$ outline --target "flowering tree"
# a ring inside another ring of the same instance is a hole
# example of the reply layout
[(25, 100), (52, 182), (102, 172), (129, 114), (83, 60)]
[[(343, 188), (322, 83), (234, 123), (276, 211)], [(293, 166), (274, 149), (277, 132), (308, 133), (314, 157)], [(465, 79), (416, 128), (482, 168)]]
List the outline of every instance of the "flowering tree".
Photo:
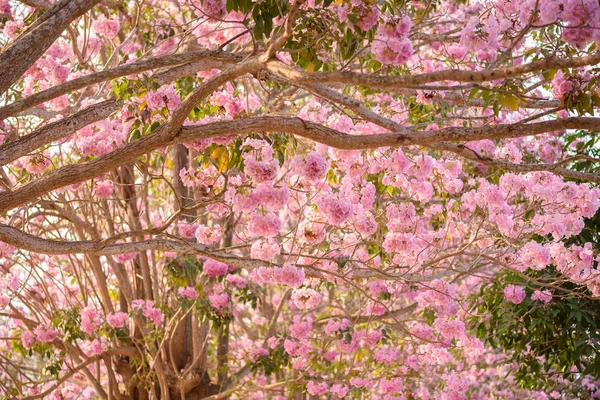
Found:
[(588, 398), (600, 395), (600, 368), (597, 302), (600, 292), (597, 251), (599, 188), (597, 134), (600, 122), (593, 112), (600, 107), (600, 5), (598, 0), (337, 0), (192, 0), (186, 1), (0, 0), (0, 166), (0, 393), (11, 399), (70, 399), (381, 398), (385, 399)]

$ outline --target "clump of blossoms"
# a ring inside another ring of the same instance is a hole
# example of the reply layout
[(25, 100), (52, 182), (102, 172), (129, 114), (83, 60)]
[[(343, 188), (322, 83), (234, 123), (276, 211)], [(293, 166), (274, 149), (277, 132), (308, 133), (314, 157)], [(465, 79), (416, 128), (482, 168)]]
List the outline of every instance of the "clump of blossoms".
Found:
[(412, 24), (408, 16), (403, 18), (394, 18), (387, 21), (379, 26), (376, 37), (371, 46), (371, 50), (376, 60), (384, 64), (397, 65), (404, 65), (411, 57), (413, 52), (413, 48), (411, 43), (407, 36), (410, 31)]
[(504, 289), (504, 294), (506, 299), (511, 302), (515, 304), (519, 304), (525, 299), (526, 295), (524, 289), (520, 286), (509, 284)]

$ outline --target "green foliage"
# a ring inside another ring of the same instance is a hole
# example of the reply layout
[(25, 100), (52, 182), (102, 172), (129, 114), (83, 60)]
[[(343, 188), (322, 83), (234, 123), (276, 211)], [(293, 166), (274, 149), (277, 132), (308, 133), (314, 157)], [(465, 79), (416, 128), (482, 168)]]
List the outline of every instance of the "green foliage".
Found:
[[(513, 272), (501, 272), (494, 281), (482, 286), (477, 296), (473, 296), (473, 316), (470, 320), (470, 326), (479, 338), (486, 341), (494, 347), (504, 349), (512, 360), (520, 366), (516, 374), (517, 379), (525, 388), (542, 388), (545, 383), (545, 373), (550, 367), (567, 377), (571, 374), (571, 367), (575, 365), (583, 373), (600, 377), (600, 358), (597, 354), (600, 350), (600, 317), (597, 301), (592, 299), (591, 293), (582, 287), (567, 281), (560, 280), (560, 273), (552, 266), (543, 271), (528, 271), (522, 276)], [(504, 298), (503, 288), (508, 284), (515, 284), (524, 287), (527, 297), (519, 304), (513, 304)], [(551, 282), (555, 282), (552, 287), (555, 298), (547, 305), (530, 299), (534, 290), (543, 290)], [(540, 355), (545, 361), (539, 359)]]
[(190, 282), (194, 282), (197, 276), (202, 270), (203, 263), (194, 256), (184, 255), (169, 260), (165, 265), (164, 269), (167, 274), (167, 278), (174, 287), (181, 287), (189, 285)]
[(249, 363), (251, 371), (255, 374), (262, 372), (267, 376), (274, 374), (279, 372), (288, 366), (289, 362), (289, 356), (282, 345), (278, 345), (275, 349), (270, 350), (268, 356), (260, 357), (253, 363)]
[(80, 326), (81, 322), (80, 313), (77, 308), (72, 308), (68, 310), (59, 310), (51, 321), (53, 326), (55, 327), (65, 334), (64, 338), (67, 342), (72, 343), (76, 340), (85, 338), (85, 334), (81, 331)]

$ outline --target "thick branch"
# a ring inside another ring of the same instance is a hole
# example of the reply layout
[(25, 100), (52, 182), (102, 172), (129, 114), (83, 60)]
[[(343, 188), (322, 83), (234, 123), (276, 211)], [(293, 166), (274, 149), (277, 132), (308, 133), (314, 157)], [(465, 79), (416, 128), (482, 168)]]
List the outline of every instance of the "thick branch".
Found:
[(5, 165), (28, 153), (37, 149), (46, 144), (66, 137), (88, 125), (106, 118), (117, 109), (119, 103), (115, 100), (108, 100), (88, 107), (71, 116), (49, 124), (17, 140), (0, 145), (0, 166)]
[(203, 61), (205, 62), (210, 61), (214, 64), (213, 67), (218, 67), (223, 65), (223, 63), (232, 63), (240, 60), (242, 57), (220, 51), (197, 51), (186, 53), (155, 57), (144, 59), (128, 64), (121, 65), (115, 68), (106, 70), (81, 77), (50, 88), (0, 108), (0, 120), (8, 117), (13, 116), (22, 111), (65, 94), (98, 83), (125, 76), (169, 66), (179, 65)]
[(95, 6), (100, 0), (63, 0), (45, 13), (38, 22), (15, 40), (13, 44), (0, 54), (0, 70), (2, 74), (0, 81), (0, 95), (4, 92), (26, 72), (33, 63), (41, 57), (67, 27), (72, 22)]
[(227, 121), (221, 121), (198, 126), (180, 128), (174, 136), (165, 124), (154, 133), (128, 144), (106, 155), (85, 163), (64, 166), (32, 182), (13, 191), (0, 193), (0, 212), (4, 212), (53, 190), (61, 187), (91, 179), (146, 153), (172, 144), (190, 142), (197, 140), (222, 136), (240, 135), (259, 132), (281, 132), (299, 136), (340, 149), (366, 149), (383, 147), (421, 145), (428, 146), (450, 141), (462, 142), (475, 140), (511, 138), (534, 135), (565, 129), (583, 129), (594, 130), (600, 128), (600, 118), (578, 117), (524, 124), (511, 124), (472, 128), (451, 127), (433, 131), (402, 133), (392, 133), (369, 135), (349, 135), (324, 126), (297, 118), (267, 116)]
[(594, 65), (600, 62), (600, 53), (594, 55), (571, 59), (557, 58), (551, 58), (526, 64), (492, 70), (477, 71), (445, 70), (423, 74), (404, 76), (381, 76), (357, 73), (349, 71), (315, 72), (309, 72), (294, 70), (288, 67), (283, 67), (279, 61), (272, 61), (267, 64), (268, 70), (294, 82), (315, 83), (340, 83), (348, 85), (356, 85), (389, 90), (397, 88), (409, 88), (413, 86), (440, 81), (471, 82), (483, 82), (514, 77), (518, 77), (531, 72), (554, 69), (583, 67), (589, 65)]
[[(251, 270), (260, 267), (273, 267), (277, 265), (263, 261), (241, 257), (220, 251), (215, 251), (201, 244), (179, 240), (172, 240), (159, 238), (130, 243), (111, 244), (105, 245), (106, 241), (93, 240), (87, 241), (59, 241), (44, 239), (21, 231), (13, 227), (0, 223), (0, 241), (24, 250), (44, 254), (86, 254), (109, 255), (150, 250), (170, 252), (174, 252), (179, 254), (190, 253), (200, 254), (242, 269)], [(453, 271), (444, 271), (437, 274), (425, 276), (407, 273), (388, 273), (373, 269), (357, 269), (352, 271), (352, 277), (358, 278), (400, 279), (406, 281), (417, 282), (430, 281), (453, 274)], [(338, 277), (343, 278), (343, 275), (328, 271), (324, 271), (305, 265), (306, 275), (310, 277), (322, 278), (324, 273)]]

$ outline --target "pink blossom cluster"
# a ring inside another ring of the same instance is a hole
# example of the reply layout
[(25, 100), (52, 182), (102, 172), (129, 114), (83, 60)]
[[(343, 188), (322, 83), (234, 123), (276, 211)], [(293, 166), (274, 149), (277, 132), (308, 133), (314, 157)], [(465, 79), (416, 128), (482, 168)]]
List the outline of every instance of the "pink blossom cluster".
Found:
[(377, 34), (371, 46), (371, 50), (376, 60), (384, 64), (399, 65), (405, 64), (412, 56), (413, 50), (412, 45), (407, 36), (412, 25), (411, 21), (409, 17), (405, 17), (401, 19), (391, 19), (380, 25), (377, 31)]
[(59, 335), (59, 331), (55, 329), (51, 328), (46, 325), (38, 325), (33, 332), (36, 339), (43, 343), (50, 343), (54, 341)]
[(444, 315), (455, 315), (458, 310), (458, 305), (455, 300), (457, 293), (455, 285), (442, 279), (435, 279), (424, 287), (429, 289), (421, 291), (416, 300), (420, 307), (433, 307), (439, 312)]
[(146, 94), (144, 98), (146, 105), (150, 111), (160, 110), (166, 107), (171, 111), (175, 110), (179, 105), (181, 100), (179, 95), (175, 92), (175, 88), (171, 85), (165, 85), (154, 91), (151, 91)]
[(320, 213), (324, 216), (331, 225), (340, 226), (352, 216), (354, 208), (352, 203), (345, 200), (336, 198), (338, 196), (328, 196), (318, 199), (316, 202)]
[(253, 157), (245, 157), (245, 164), (244, 171), (246, 175), (256, 183), (260, 183), (273, 181), (275, 178), (279, 169), (279, 165), (277, 161), (273, 159), (264, 161), (258, 161)]
[(100, 339), (95, 339), (89, 342), (86, 342), (83, 346), (83, 350), (85, 354), (89, 357), (99, 356), (106, 351), (108, 347), (106, 339), (104, 337)]
[(178, 296), (182, 298), (184, 298), (188, 300), (194, 300), (198, 298), (198, 294), (195, 289), (196, 288), (188, 286), (186, 287), (180, 287), (177, 292)]
[(331, 319), (329, 320), (324, 328), (325, 333), (328, 335), (336, 334), (340, 331), (344, 331), (345, 330), (350, 326), (350, 321), (346, 318), (341, 319), (343, 320), (335, 319)]
[(193, 167), (183, 168), (180, 170), (179, 175), (185, 187), (197, 187), (195, 186), (217, 187), (221, 185), (222, 178), (217, 169), (212, 165), (210, 165), (206, 168), (193, 169)]
[(531, 295), (531, 299), (534, 301), (540, 301), (544, 303), (544, 304), (548, 304), (552, 299), (552, 295), (550, 291), (549, 290), (545, 290), (539, 291), (541, 290), (535, 290), (533, 294)]
[(209, 17), (217, 19), (223, 19), (227, 15), (226, 4), (226, 0), (203, 0), (205, 1), (199, 2), (201, 14), (200, 16), (205, 17)]
[(526, 295), (524, 289), (520, 286), (509, 284), (504, 289), (504, 295), (507, 300), (515, 304), (520, 304), (525, 299)]
[(128, 322), (129, 318), (128, 314), (123, 312), (115, 312), (117, 313), (108, 314), (106, 317), (107, 323), (113, 328), (124, 328)]
[(112, 183), (108, 181), (99, 181), (101, 182), (97, 182), (94, 191), (95, 196), (99, 197), (100, 198), (108, 198), (112, 195), (114, 191), (114, 187)]
[(215, 224), (211, 227), (202, 224), (198, 224), (195, 232), (195, 236), (199, 243), (207, 245), (212, 245), (221, 241), (222, 235), (222, 229), (219, 224)]
[(252, 281), (258, 284), (270, 283), (271, 284), (284, 284), (291, 287), (299, 287), (304, 283), (305, 277), (304, 270), (286, 262), (283, 267), (277, 267), (273, 268), (261, 267), (256, 268), (251, 272), (250, 277)]
[(211, 258), (207, 258), (204, 262), (202, 269), (205, 274), (210, 277), (213, 278), (224, 275), (228, 272), (230, 267), (226, 264), (218, 261)]
[(194, 237), (196, 233), (196, 231), (199, 225), (198, 223), (194, 223), (180, 222), (178, 225), (179, 232), (182, 237), (188, 239), (190, 239)]
[(293, 323), (289, 327), (290, 336), (296, 339), (302, 339), (307, 338), (311, 331), (313, 327), (313, 318), (309, 317), (302, 319), (299, 315), (295, 315), (293, 319)]
[(311, 150), (305, 157), (297, 156), (293, 159), (291, 166), (291, 170), (312, 183), (316, 183), (324, 177), (329, 167), (327, 160), (317, 152)]
[(230, 274), (226, 276), (225, 280), (229, 287), (234, 288), (245, 288), (247, 285), (247, 279), (235, 274)]
[(88, 305), (80, 311), (81, 321), (81, 330), (86, 333), (91, 334), (100, 326), (101, 322), (101, 315), (92, 305)]
[(28, 330), (24, 331), (21, 336), (21, 342), (26, 349), (28, 349), (32, 347), (35, 343), (37, 339), (36, 335), (35, 334)]
[(228, 294), (223, 292), (216, 292), (208, 296), (211, 307), (221, 313), (228, 307), (230, 302), (230, 298)]
[(281, 228), (281, 220), (272, 212), (265, 215), (254, 213), (250, 215), (250, 219), (248, 225), (248, 234), (253, 237), (263, 237), (270, 238), (276, 236)]
[(280, 254), (280, 245), (272, 238), (268, 238), (264, 239), (259, 239), (252, 244), (251, 249), (251, 257), (257, 259), (268, 261), (272, 259), (276, 255)]
[(303, 287), (295, 290), (292, 295), (292, 300), (297, 308), (304, 310), (308, 309), (312, 309), (319, 305), (322, 299), (321, 294), (312, 289)]
[(24, 157), (18, 160), (17, 159), (17, 164), (21, 166), (30, 174), (40, 174), (44, 172), (51, 164), (49, 153), (46, 151), (42, 154), (36, 154)]
[(116, 36), (119, 30), (120, 25), (118, 19), (109, 19), (101, 15), (98, 19), (95, 19), (92, 25), (92, 29), (98, 34), (100, 34), (108, 38), (112, 38)]
[(153, 324), (157, 326), (162, 324), (164, 320), (164, 316), (162, 312), (158, 307), (154, 307), (154, 301), (140, 299), (132, 300), (132, 310), (135, 312), (140, 312), (145, 317), (152, 320)]
[(128, 124), (119, 124), (114, 121), (104, 120), (92, 125), (87, 126), (78, 131), (74, 138), (74, 144), (83, 156), (93, 155), (98, 156), (106, 154), (123, 144), (127, 136), (128, 130)]
[(262, 347), (258, 348), (256, 348), (252, 349), (249, 355), (249, 358), (251, 362), (255, 363), (257, 362), (259, 358), (268, 357), (269, 355), (269, 350), (266, 349)]
[(127, 253), (115, 254), (112, 256), (115, 261), (119, 263), (123, 263), (134, 260), (136, 257), (138, 253), (134, 252), (129, 252), (131, 253)]

